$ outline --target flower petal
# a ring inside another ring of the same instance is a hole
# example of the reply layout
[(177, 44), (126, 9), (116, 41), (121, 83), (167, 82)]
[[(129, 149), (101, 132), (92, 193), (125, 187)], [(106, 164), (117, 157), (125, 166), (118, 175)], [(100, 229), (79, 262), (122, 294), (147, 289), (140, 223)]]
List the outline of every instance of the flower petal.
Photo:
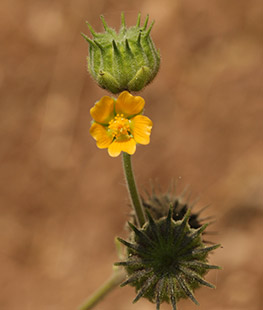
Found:
[(137, 143), (145, 145), (149, 144), (150, 140), (150, 137), (152, 126), (153, 125), (151, 120), (147, 117), (142, 115), (137, 115), (130, 120), (131, 124), (132, 133), (134, 138)]
[(130, 117), (138, 114), (142, 112), (143, 108), (144, 108), (145, 102), (143, 98), (139, 96), (134, 96), (129, 93), (130, 92), (124, 91), (119, 96), (116, 101), (115, 110), (117, 114), (124, 114), (124, 117)]
[(108, 148), (111, 143), (113, 139), (113, 138), (110, 131), (109, 131), (103, 126), (99, 124), (95, 123), (93, 123), (90, 129), (90, 133), (97, 143), (97, 147), (102, 149), (103, 148)]
[(96, 102), (94, 106), (90, 109), (90, 113), (93, 119), (97, 122), (103, 124), (108, 124), (110, 120), (114, 118), (114, 99), (108, 96), (105, 96), (101, 98), (100, 101)]
[(135, 153), (136, 149), (136, 143), (134, 139), (132, 138), (128, 139), (130, 140), (122, 141), (118, 141), (116, 140), (112, 143), (110, 145), (108, 149), (108, 152), (111, 157), (117, 157), (122, 151), (127, 153), (131, 155)]

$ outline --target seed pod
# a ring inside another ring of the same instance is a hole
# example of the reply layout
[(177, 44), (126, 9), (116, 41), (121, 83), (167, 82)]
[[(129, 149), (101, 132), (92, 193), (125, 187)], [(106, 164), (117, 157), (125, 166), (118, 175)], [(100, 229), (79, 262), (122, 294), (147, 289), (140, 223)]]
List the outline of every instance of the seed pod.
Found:
[(129, 224), (133, 232), (133, 236), (129, 242), (119, 238), (117, 239), (126, 246), (128, 251), (126, 260), (115, 264), (118, 266), (124, 266), (128, 275), (127, 279), (121, 286), (128, 284), (135, 287), (137, 294), (133, 302), (137, 301), (142, 297), (146, 298), (156, 304), (156, 309), (159, 310), (161, 303), (166, 302), (171, 303), (173, 310), (176, 310), (176, 305), (179, 299), (184, 298), (188, 298), (198, 305), (198, 303), (194, 295), (193, 291), (202, 285), (213, 288), (215, 287), (202, 277), (211, 269), (221, 269), (217, 266), (208, 264), (208, 254), (220, 246), (219, 244), (206, 247), (202, 241), (202, 234), (208, 225), (204, 225), (197, 229), (191, 228), (189, 224), (190, 209), (181, 221), (173, 221), (172, 209), (170, 209), (167, 216), (158, 220), (154, 220), (148, 211), (148, 220), (143, 228), (138, 228), (132, 224)]
[(182, 298), (188, 298), (198, 305), (198, 302), (194, 295), (194, 291), (203, 285), (211, 288), (215, 287), (204, 279), (205, 274), (211, 269), (220, 269), (220, 267), (208, 264), (208, 257), (209, 253), (219, 247), (219, 244), (207, 246), (203, 238), (209, 223), (203, 224), (204, 219), (198, 218), (201, 211), (194, 213), (188, 203), (184, 203), (180, 198), (168, 192), (165, 194), (156, 193), (153, 189), (153, 193), (149, 194), (147, 199), (141, 199), (147, 215), (147, 221), (142, 228), (136, 227), (133, 215), (129, 224), (131, 233), (128, 242), (120, 238), (118, 240), (126, 246), (127, 250), (127, 258), (115, 265), (124, 267), (127, 273), (127, 279), (121, 286), (129, 284), (134, 287), (137, 293), (134, 302), (143, 297), (156, 304), (156, 310), (159, 310), (162, 303), (167, 302), (171, 304), (173, 310), (177, 309), (177, 302)]
[(138, 15), (137, 24), (127, 29), (124, 16), (122, 13), (120, 33), (118, 33), (107, 25), (103, 15), (101, 18), (105, 31), (104, 33), (96, 33), (89, 23), (88, 26), (93, 36), (93, 39), (88, 38), (86, 35), (82, 34), (89, 44), (89, 56), (87, 57), (88, 65), (88, 70), (99, 86), (115, 94), (125, 90), (130, 91), (139, 91), (152, 81), (158, 72), (160, 64), (160, 57), (159, 53), (156, 49), (150, 35), (154, 22), (147, 28), (149, 17), (148, 15), (143, 26), (140, 25), (141, 14)]

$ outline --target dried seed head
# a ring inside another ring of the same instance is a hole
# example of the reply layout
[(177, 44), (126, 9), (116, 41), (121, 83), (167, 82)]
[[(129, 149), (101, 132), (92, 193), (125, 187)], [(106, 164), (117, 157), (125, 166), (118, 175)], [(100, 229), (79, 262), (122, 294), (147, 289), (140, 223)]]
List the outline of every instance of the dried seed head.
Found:
[(105, 32), (103, 33), (96, 33), (92, 27), (88, 24), (88, 26), (93, 36), (93, 40), (83, 34), (83, 37), (87, 40), (89, 44), (88, 69), (92, 77), (96, 80), (100, 87), (106, 89), (112, 93), (119, 93), (125, 90), (130, 91), (139, 91), (152, 81), (158, 72), (160, 63), (160, 57), (159, 53), (156, 49), (150, 35), (154, 22), (147, 28), (149, 17), (148, 15), (143, 26), (140, 25), (140, 14), (138, 15), (137, 24), (127, 29), (124, 16), (122, 13), (121, 22), (121, 27), (119, 33), (107, 25), (103, 16), (101, 17)]
[(127, 272), (128, 278), (122, 285), (123, 286), (128, 284), (135, 287), (137, 294), (134, 302), (144, 297), (156, 304), (156, 310), (160, 309), (160, 304), (164, 302), (170, 303), (175, 310), (177, 302), (182, 298), (189, 298), (196, 304), (198, 304), (193, 291), (203, 285), (211, 288), (215, 287), (202, 278), (211, 269), (221, 269), (217, 266), (208, 264), (208, 257), (209, 253), (219, 247), (219, 244), (216, 245), (206, 246), (202, 238), (208, 224), (202, 225), (198, 218), (198, 213), (192, 213), (191, 208), (186, 204), (181, 203), (179, 198), (168, 194), (160, 195), (153, 194), (146, 200), (142, 200), (146, 211), (148, 220), (142, 228), (137, 228), (133, 223), (129, 223), (131, 230), (130, 241), (119, 239), (127, 248), (127, 259), (121, 262), (115, 264), (119, 266), (124, 266)]
[(185, 215), (189, 209), (191, 210), (189, 218), (189, 224), (191, 228), (198, 228), (202, 226), (203, 220), (199, 217), (202, 210), (198, 212), (195, 212), (192, 210), (193, 204), (190, 207), (190, 203), (183, 198), (184, 195), (178, 196), (173, 192), (168, 191), (165, 193), (156, 193), (156, 189), (153, 189), (151, 194), (148, 194), (148, 198), (142, 197), (142, 202), (145, 209), (149, 211), (154, 219), (159, 219), (166, 216), (170, 208), (172, 207), (173, 211), (172, 215), (174, 220), (182, 220)]

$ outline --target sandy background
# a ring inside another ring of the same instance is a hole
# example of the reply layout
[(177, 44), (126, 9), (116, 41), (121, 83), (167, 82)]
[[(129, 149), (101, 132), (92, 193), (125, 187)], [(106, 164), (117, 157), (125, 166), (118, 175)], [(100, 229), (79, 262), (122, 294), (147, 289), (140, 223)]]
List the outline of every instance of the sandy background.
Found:
[[(107, 93), (93, 82), (87, 73), (85, 60), (89, 47), (79, 33), (89, 33), (84, 21), (89, 21), (98, 32), (103, 29), (98, 15), (103, 13), (109, 25), (118, 28), (121, 11), (125, 12), (128, 26), (134, 24), (139, 10), (144, 20), (147, 13), (157, 21), (151, 34), (162, 55), (161, 70), (154, 82), (141, 93), (146, 101), (146, 113), (154, 122), (151, 144), (146, 147), (139, 147), (133, 159), (138, 182), (141, 189), (149, 187), (149, 179), (158, 179), (165, 191), (172, 178), (178, 182), (178, 193), (189, 183), (193, 198), (200, 196), (200, 206), (213, 203), (206, 215), (216, 215), (217, 221), (212, 230), (219, 232), (210, 239), (222, 243), (224, 248), (216, 251), (211, 257), (211, 262), (223, 266), (224, 271), (211, 271), (206, 278), (217, 285), (217, 290), (201, 289), (195, 293), (201, 305), (198, 310), (261, 310), (263, 306), (263, 251), (262, 247), (263, 215), (263, 1), (204, 0), (120, 1), (89, 0), (25, 1), (2, 0), (0, 6), (0, 210), (0, 310), (66, 310), (77, 309), (84, 299), (111, 274), (111, 263), (117, 259), (113, 242), (114, 235), (125, 237), (124, 224), (129, 210), (127, 206), (128, 201), (121, 168), (121, 158), (111, 159), (106, 151), (97, 149), (89, 133), (90, 119), (89, 110), (94, 102)], [(95, 308), (99, 310), (150, 310), (156, 308), (145, 299), (134, 305), (130, 304), (135, 295), (132, 288), (126, 287), (115, 291)], [(179, 302), (179, 310), (198, 309), (189, 301)]]

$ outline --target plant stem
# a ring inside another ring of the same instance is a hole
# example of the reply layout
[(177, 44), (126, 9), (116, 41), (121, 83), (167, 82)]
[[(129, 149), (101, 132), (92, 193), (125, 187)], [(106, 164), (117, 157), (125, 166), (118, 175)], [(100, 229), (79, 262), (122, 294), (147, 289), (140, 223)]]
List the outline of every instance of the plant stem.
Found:
[(123, 167), (128, 189), (130, 196), (131, 202), (135, 212), (137, 223), (140, 227), (142, 227), (146, 221), (145, 216), (144, 209), (143, 209), (140, 197), (138, 193), (134, 177), (131, 161), (131, 156), (123, 151)]
[(126, 276), (125, 272), (121, 269), (119, 268), (114, 270), (114, 272), (110, 278), (96, 291), (91, 295), (88, 299), (79, 309), (80, 310), (89, 310), (91, 309), (98, 303), (109, 293), (117, 286), (122, 282), (123, 282)]

